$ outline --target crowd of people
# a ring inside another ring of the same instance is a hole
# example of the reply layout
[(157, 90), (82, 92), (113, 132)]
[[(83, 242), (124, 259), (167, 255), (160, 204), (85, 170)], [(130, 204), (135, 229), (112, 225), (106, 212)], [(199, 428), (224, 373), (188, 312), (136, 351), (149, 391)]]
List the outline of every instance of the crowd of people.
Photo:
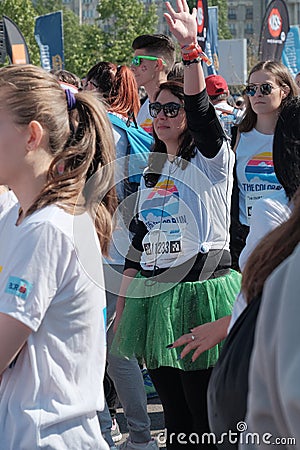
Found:
[[(234, 100), (225, 79), (219, 75), (204, 76), (203, 65), (208, 61), (197, 41), (196, 8), (190, 11), (186, 0), (178, 0), (176, 10), (167, 1), (165, 17), (171, 37), (159, 34), (137, 36), (132, 45), (133, 55), (131, 67), (99, 60), (82, 79), (66, 70), (48, 72), (32, 65), (10, 65), (0, 68), (0, 344), (0, 450), (82, 450), (156, 450), (159, 443), (151, 436), (145, 382), (160, 399), (164, 414), (167, 449), (262, 448), (275, 443), (283, 448), (298, 448), (300, 412), (298, 338), (299, 305), (297, 292), (300, 228), (300, 126), (299, 74), (294, 78), (282, 62), (261, 61), (250, 70), (244, 91)], [(121, 445), (116, 412), (119, 402), (123, 407), (129, 435)], [(176, 45), (180, 47), (182, 61), (175, 62)]]

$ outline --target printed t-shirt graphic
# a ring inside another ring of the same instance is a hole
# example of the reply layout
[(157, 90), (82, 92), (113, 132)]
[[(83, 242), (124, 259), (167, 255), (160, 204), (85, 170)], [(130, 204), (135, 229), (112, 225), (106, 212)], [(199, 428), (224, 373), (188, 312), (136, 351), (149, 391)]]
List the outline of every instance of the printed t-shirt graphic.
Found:
[(146, 259), (145, 263), (151, 266), (158, 261), (165, 264), (170, 264), (176, 259), (182, 248), (182, 228), (179, 223), (185, 224), (187, 217), (179, 215), (179, 192), (173, 180), (168, 179), (164, 179), (155, 186), (141, 203), (141, 215), (149, 231), (143, 239), (143, 245)]
[(255, 202), (261, 198), (268, 198), (272, 191), (283, 189), (278, 181), (274, 171), (272, 150), (273, 144), (273, 135), (267, 135), (259, 132), (255, 129), (241, 134), (236, 153), (236, 170), (239, 189), (239, 202), (240, 212), (239, 217), (241, 224), (250, 225), (252, 208)]
[(139, 126), (143, 128), (146, 132), (152, 135), (153, 133), (153, 120), (149, 112), (149, 104), (150, 102), (148, 98), (147, 98), (145, 102), (142, 105), (139, 111), (136, 119)]
[[(253, 205), (258, 199), (270, 196), (270, 190), (275, 190), (281, 188), (275, 174), (273, 162), (272, 152), (264, 152), (254, 156), (254, 157), (249, 160), (245, 168), (245, 175), (247, 180), (250, 185), (250, 192), (246, 192), (246, 213), (248, 222), (250, 225)], [(247, 184), (244, 189), (247, 191)]]

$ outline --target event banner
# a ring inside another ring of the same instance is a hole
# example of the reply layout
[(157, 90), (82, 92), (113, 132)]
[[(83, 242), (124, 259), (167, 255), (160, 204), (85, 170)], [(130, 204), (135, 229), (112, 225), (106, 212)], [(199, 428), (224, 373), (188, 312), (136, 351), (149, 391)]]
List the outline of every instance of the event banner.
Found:
[(30, 58), (28, 48), (24, 37), (15, 22), (4, 14), (2, 19), (4, 31), (4, 40), (6, 49), (6, 53), (9, 58), (11, 64), (26, 64), (30, 63)]
[(197, 40), (203, 51), (205, 51), (205, 47), (207, 35), (208, 27), (208, 11), (207, 0), (197, 0), (196, 6), (197, 10), (197, 23), (198, 27), (197, 32)]
[(208, 75), (217, 74), (219, 70), (218, 46), (218, 6), (208, 7), (208, 26), (207, 37), (206, 41), (205, 52), (212, 63), (212, 65), (207, 67), (207, 71)]
[(287, 36), (282, 55), (282, 60), (283, 64), (287, 66), (294, 77), (300, 72), (300, 40), (299, 25), (290, 26), (290, 30)]
[(283, 49), (290, 26), (289, 25), (289, 17), (286, 4), (284, 0), (272, 0), (267, 7), (262, 24), (259, 46), (259, 52), (258, 56), (260, 61), (271, 60), (276, 61), (280, 61), (281, 59)]
[(64, 58), (63, 35), (63, 30), (62, 11), (56, 12), (37, 17), (35, 23), (35, 29), (34, 34), (40, 50), (40, 58), (42, 67), (47, 71), (54, 70), (60, 70), (64, 68)]

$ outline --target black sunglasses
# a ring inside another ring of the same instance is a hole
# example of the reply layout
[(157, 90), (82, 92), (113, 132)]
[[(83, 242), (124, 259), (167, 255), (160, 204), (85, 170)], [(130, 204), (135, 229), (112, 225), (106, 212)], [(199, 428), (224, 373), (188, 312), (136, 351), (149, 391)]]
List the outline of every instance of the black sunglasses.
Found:
[(169, 102), (165, 104), (162, 104), (158, 102), (154, 102), (149, 104), (149, 110), (151, 117), (156, 118), (161, 110), (163, 110), (165, 116), (170, 118), (174, 118), (179, 115), (178, 114), (180, 109), (184, 107), (182, 104), (177, 103), (173, 102)]
[(275, 87), (268, 83), (264, 83), (260, 85), (248, 84), (245, 89), (245, 94), (248, 96), (253, 97), (259, 88), (262, 95), (270, 95), (272, 91), (273, 90), (279, 88), (277, 87), (279, 86)]

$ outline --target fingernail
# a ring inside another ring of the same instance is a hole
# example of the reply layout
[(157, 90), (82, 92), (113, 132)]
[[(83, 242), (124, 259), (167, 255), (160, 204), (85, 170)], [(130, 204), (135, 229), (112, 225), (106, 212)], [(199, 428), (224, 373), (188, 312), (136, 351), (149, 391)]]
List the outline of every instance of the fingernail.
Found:
[(168, 349), (171, 349), (173, 347), (173, 343), (169, 344), (165, 347)]
[(192, 327), (190, 330), (189, 328), (189, 332), (192, 333), (193, 331)]
[(177, 357), (177, 361), (180, 361), (181, 359), (181, 355), (180, 353)]

